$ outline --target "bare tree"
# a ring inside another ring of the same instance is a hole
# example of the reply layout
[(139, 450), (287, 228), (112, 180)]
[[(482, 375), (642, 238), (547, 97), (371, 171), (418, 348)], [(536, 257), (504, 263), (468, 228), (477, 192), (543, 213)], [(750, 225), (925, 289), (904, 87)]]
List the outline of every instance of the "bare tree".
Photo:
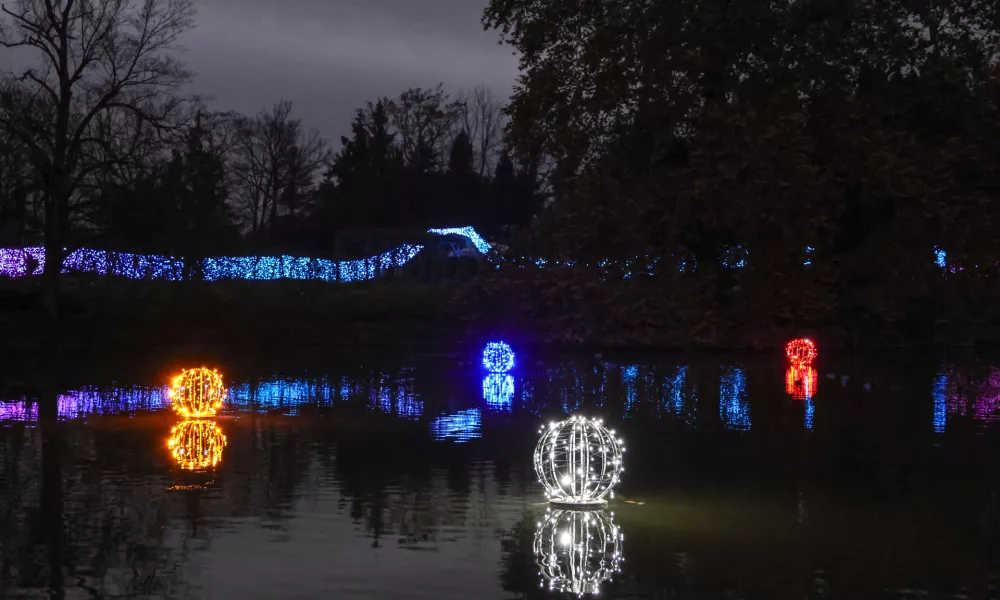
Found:
[(32, 237), (38, 230), (31, 213), (34, 197), (37, 193), (36, 180), (33, 175), (25, 144), (7, 130), (0, 128), (0, 243), (21, 246), (28, 244)]
[(168, 54), (180, 34), (191, 26), (194, 10), (191, 0), (18, 0), (1, 6), (0, 46), (29, 48), (36, 52), (37, 65), (12, 73), (24, 93), (3, 95), (0, 107), (0, 123), (26, 145), (43, 193), (46, 258), (43, 281), (43, 296), (46, 309), (54, 319), (56, 313), (61, 268), (71, 242), (71, 220), (80, 187), (93, 173), (132, 160), (128, 152), (135, 145), (120, 138), (125, 123), (131, 123), (132, 132), (161, 131), (169, 129), (183, 102), (169, 93), (189, 79), (190, 73)]
[(419, 171), (427, 171), (439, 168), (444, 164), (455, 125), (462, 110), (461, 102), (449, 100), (449, 96), (443, 92), (443, 86), (439, 84), (435, 89), (412, 88), (403, 92), (400, 97), (389, 102), (387, 109), (405, 160), (409, 166)]
[(241, 120), (235, 148), (236, 155), (234, 173), (238, 182), (237, 193), (244, 206), (252, 233), (259, 233), (269, 224), (273, 228), (279, 214), (279, 203), (290, 207), (297, 193), (312, 184), (320, 167), (329, 160), (329, 151), (326, 143), (316, 130), (304, 131), (301, 120), (291, 117), (292, 102), (282, 100), (273, 106), (270, 111), (264, 110), (255, 117)]
[(470, 92), (460, 92), (458, 98), (462, 105), (459, 125), (469, 136), (473, 146), (475, 167), (480, 177), (485, 177), (493, 171), (503, 142), (503, 134), (507, 121), (502, 102), (496, 99), (490, 89), (484, 86), (477, 86)]

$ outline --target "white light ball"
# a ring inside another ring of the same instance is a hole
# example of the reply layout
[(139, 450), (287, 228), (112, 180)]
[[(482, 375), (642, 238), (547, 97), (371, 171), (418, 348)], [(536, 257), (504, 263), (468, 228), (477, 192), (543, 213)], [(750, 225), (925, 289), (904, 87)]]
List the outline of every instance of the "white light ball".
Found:
[(579, 416), (573, 416), (565, 421), (554, 423), (544, 429), (534, 451), (534, 464), (536, 473), (546, 490), (546, 496), (551, 503), (579, 506), (604, 505), (604, 499), (618, 482), (623, 469), (622, 457), (624, 450), (621, 440), (601, 424), (600, 420), (592, 420)]
[(602, 510), (594, 511), (556, 509), (548, 511), (536, 530), (534, 541), (534, 554), (542, 581), (542, 586), (554, 591), (579, 595), (588, 594), (599, 594), (600, 584), (611, 579), (614, 573), (619, 572), (622, 559), (623, 534), (613, 520), (613, 515)]

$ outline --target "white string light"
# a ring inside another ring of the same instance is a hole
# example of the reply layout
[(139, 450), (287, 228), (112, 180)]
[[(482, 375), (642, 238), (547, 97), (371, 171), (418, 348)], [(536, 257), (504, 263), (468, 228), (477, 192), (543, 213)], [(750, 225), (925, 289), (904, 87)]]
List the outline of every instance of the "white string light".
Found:
[(624, 469), (622, 458), (625, 449), (620, 439), (615, 437), (614, 432), (604, 427), (600, 419), (590, 419), (580, 416), (573, 416), (568, 419), (542, 427), (541, 435), (534, 452), (534, 464), (536, 473), (546, 490), (546, 496), (550, 503), (580, 506), (603, 505), (608, 494), (613, 499), (612, 488), (617, 484)]

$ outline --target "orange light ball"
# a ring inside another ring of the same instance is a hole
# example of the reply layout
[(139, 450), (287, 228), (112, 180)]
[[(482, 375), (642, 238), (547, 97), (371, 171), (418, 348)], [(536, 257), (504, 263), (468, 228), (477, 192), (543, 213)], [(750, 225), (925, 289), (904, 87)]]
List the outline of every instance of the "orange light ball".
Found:
[(216, 371), (205, 368), (198, 368), (185, 370), (173, 379), (169, 394), (172, 401), (174, 410), (184, 418), (200, 418), (214, 416), (221, 407), (226, 396), (226, 391), (221, 375)]

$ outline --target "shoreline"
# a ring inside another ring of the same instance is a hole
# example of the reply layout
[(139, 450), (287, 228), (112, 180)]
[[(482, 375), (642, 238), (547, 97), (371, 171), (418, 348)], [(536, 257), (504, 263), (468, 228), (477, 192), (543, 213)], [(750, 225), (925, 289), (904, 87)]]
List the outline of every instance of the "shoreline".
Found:
[(731, 328), (711, 341), (684, 335), (682, 324), (666, 323), (661, 335), (636, 327), (613, 330), (595, 318), (593, 330), (580, 333), (559, 331), (560, 325), (530, 310), (536, 308), (496, 299), (479, 302), (491, 292), (480, 282), (429, 284), (405, 279), (340, 286), (298, 281), (185, 283), (98, 281), (83, 279), (70, 282), (61, 298), (61, 316), (55, 345), (47, 340), (48, 320), (39, 308), (36, 291), (25, 285), (0, 287), (0, 354), (41, 354), (54, 345), (62, 352), (132, 353), (139, 349), (214, 348), (242, 348), (261, 354), (282, 353), (291, 348), (314, 351), (358, 349), (436, 349), (478, 344), (494, 338), (552, 352), (732, 353), (767, 354), (782, 350), (787, 340), (801, 335), (815, 338), (823, 353), (862, 354), (928, 352), (962, 354), (1000, 349), (1000, 339), (992, 339), (990, 327), (961, 331), (941, 328), (891, 342), (852, 335), (844, 326)]

